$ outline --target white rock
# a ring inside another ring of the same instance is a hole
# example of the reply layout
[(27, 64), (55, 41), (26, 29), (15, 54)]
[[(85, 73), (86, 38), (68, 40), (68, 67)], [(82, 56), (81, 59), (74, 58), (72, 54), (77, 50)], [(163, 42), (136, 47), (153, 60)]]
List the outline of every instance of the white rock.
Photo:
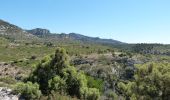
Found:
[(12, 94), (12, 90), (8, 88), (4, 87), (0, 87), (0, 100), (19, 100), (19, 96), (17, 95)]

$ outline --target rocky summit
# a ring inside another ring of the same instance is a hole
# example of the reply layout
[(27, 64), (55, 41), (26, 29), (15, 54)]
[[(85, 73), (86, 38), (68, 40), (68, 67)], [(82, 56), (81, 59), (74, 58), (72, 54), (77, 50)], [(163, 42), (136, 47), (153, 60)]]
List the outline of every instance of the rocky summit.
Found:
[(46, 35), (50, 34), (50, 31), (46, 29), (38, 28), (30, 30), (28, 30), (26, 31), (33, 34), (34, 35)]

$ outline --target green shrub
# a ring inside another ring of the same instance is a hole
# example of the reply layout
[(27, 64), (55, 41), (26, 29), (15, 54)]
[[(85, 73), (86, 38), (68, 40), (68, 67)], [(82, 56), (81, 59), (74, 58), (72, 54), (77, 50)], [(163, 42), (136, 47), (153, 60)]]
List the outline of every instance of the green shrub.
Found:
[(86, 75), (87, 83), (88, 87), (93, 88), (95, 88), (100, 89), (98, 90), (102, 93), (103, 92), (104, 84), (103, 80), (101, 79), (96, 79), (90, 76)]
[(75, 97), (71, 97), (67, 95), (61, 95), (60, 93), (53, 91), (50, 92), (52, 93), (47, 96), (42, 95), (40, 98), (40, 100), (80, 100)]
[(85, 94), (87, 96), (83, 99), (88, 100), (98, 100), (100, 96), (100, 93), (98, 89), (94, 88), (88, 88)]
[(170, 63), (168, 62), (165, 62), (161, 63), (151, 63), (141, 64), (136, 66), (137, 70), (134, 76), (135, 78), (135, 80), (134, 81), (130, 81), (125, 84), (121, 82), (118, 85), (118, 87), (122, 92), (126, 98), (129, 98), (129, 96), (131, 100), (153, 100), (151, 99), (158, 100), (168, 100), (170, 97)]
[(52, 79), (48, 81), (48, 87), (50, 88), (51, 92), (52, 90), (57, 91), (61, 93), (65, 92), (66, 88), (66, 84), (65, 80), (64, 80), (59, 76), (57, 76)]
[(0, 78), (0, 82), (3, 82), (7, 84), (15, 84), (16, 82), (16, 80), (14, 78), (10, 77), (6, 76), (8, 77), (2, 77)]
[(100, 95), (100, 93), (98, 89), (94, 88), (89, 88), (87, 94), (87, 100), (98, 100)]
[(39, 85), (36, 83), (34, 84), (31, 82), (24, 83), (20, 82), (18, 83), (17, 83), (14, 89), (14, 92), (18, 94), (21, 94), (21, 98), (22, 97), (27, 100), (34, 100), (39, 99), (41, 95), (41, 91), (39, 89)]
[(42, 60), (37, 66), (35, 70), (31, 75), (29, 79), (30, 80), (33, 82), (37, 82), (40, 86), (40, 90), (41, 90), (43, 94), (47, 95), (51, 95), (52, 91), (61, 93), (65, 92), (65, 94), (67, 94), (71, 96), (75, 96), (79, 98), (85, 98), (83, 97), (94, 98), (88, 100), (95, 100), (99, 98), (99, 90), (94, 88), (92, 89), (87, 87), (87, 82), (85, 74), (82, 72), (78, 72), (76, 68), (72, 66), (70, 66), (69, 62), (68, 57), (65, 50), (61, 48), (57, 48), (55, 55), (56, 56), (49, 56)]
[(118, 95), (114, 92), (109, 92), (107, 95), (108, 98), (114, 100), (118, 100)]
[(119, 82), (118, 84), (118, 88), (122, 91), (120, 92), (126, 92), (127, 88), (126, 84), (122, 83), (124, 82)]

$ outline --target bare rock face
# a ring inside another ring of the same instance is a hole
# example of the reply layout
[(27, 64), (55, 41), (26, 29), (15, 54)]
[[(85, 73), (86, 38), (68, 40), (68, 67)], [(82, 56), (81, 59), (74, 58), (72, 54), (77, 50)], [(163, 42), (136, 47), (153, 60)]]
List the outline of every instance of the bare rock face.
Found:
[(38, 35), (42, 36), (45, 35), (49, 35), (50, 33), (50, 31), (46, 29), (36, 28), (37, 29), (28, 30), (26, 31), (34, 35)]
[(5, 87), (0, 87), (0, 100), (19, 100), (19, 96), (18, 95), (14, 95), (12, 92), (12, 90)]

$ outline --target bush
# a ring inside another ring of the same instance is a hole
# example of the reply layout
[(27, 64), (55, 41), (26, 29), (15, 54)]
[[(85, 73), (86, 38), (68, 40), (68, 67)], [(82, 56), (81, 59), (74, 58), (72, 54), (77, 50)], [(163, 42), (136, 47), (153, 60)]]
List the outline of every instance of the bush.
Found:
[(100, 93), (98, 89), (94, 88), (84, 88), (84, 91), (83, 98), (81, 99), (86, 100), (98, 100), (100, 96)]
[(120, 56), (118, 57), (123, 57), (128, 56), (126, 54), (122, 53), (118, 55)]
[(30, 59), (35, 60), (37, 57), (34, 55), (30, 57)]
[(121, 82), (119, 82), (118, 85), (117, 85), (120, 90), (120, 92), (124, 94), (125, 92), (126, 94), (127, 88), (127, 87), (125, 83)]
[(114, 100), (118, 100), (118, 95), (114, 92), (109, 92), (107, 95), (109, 99)]
[(48, 87), (50, 88), (51, 92), (52, 90), (57, 91), (61, 93), (65, 92), (66, 88), (66, 84), (65, 80), (64, 80), (59, 76), (57, 76), (52, 79), (48, 81)]
[(47, 96), (42, 95), (40, 98), (40, 100), (80, 100), (78, 99), (74, 97), (74, 98), (67, 95), (61, 95), (61, 94), (57, 92), (51, 91), (51, 94)]
[(21, 83), (17, 83), (14, 89), (14, 92), (18, 94), (21, 94), (21, 97), (27, 100), (32, 100), (39, 99), (41, 95), (41, 91), (39, 89), (39, 85), (36, 83), (34, 84), (31, 82), (24, 83), (20, 82)]
[(134, 78), (135, 78), (134, 81), (130, 81), (125, 84), (121, 82), (119, 84), (118, 82), (118, 87), (127, 99), (128, 98), (129, 98), (133, 100), (168, 100), (170, 97), (170, 63), (168, 62), (163, 62), (161, 63), (151, 63), (141, 64), (136, 66), (137, 70), (135, 73)]
[(14, 78), (6, 76), (7, 77), (2, 77), (0, 78), (0, 82), (3, 82), (7, 84), (15, 84), (16, 82), (16, 80)]
[(103, 92), (104, 84), (103, 80), (101, 79), (96, 79), (90, 76), (86, 76), (87, 82), (88, 87), (92, 88), (96, 88), (99, 89), (100, 92)]
[(71, 96), (75, 96), (79, 98), (85, 98), (83, 97), (94, 98), (92, 99), (87, 99), (90, 100), (95, 100), (99, 98), (99, 91), (98, 89), (94, 89), (88, 88), (87, 83), (86, 77), (84, 73), (82, 72), (78, 72), (77, 69), (69, 64), (68, 57), (65, 50), (61, 48), (58, 48), (56, 51), (55, 56), (47, 57), (38, 64), (35, 71), (32, 74), (29, 79), (30, 80), (33, 82), (37, 82), (40, 86), (40, 90), (41, 90), (43, 94), (47, 95), (51, 95), (52, 91), (61, 93), (63, 92)]
[(53, 45), (53, 43), (49, 42), (45, 42), (44, 45), (46, 45), (48, 47), (52, 47)]
[(84, 99), (87, 100), (98, 100), (100, 96), (100, 93), (98, 89), (94, 88), (88, 88), (88, 90), (86, 94), (88, 96)]

